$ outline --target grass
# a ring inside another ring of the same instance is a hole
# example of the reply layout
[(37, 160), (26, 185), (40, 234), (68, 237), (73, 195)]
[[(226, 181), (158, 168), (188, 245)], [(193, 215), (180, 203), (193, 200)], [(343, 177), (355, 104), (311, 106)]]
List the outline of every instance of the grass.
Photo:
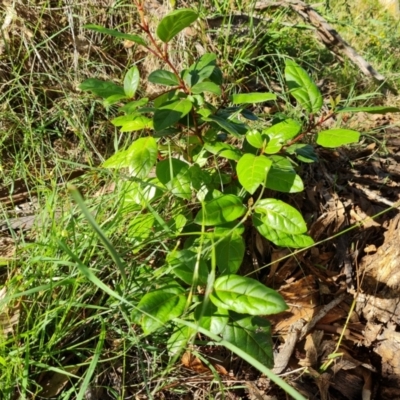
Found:
[[(217, 394), (228, 390), (226, 383), (210, 381), (198, 383), (175, 363), (169, 361), (165, 346), (169, 330), (146, 338), (131, 321), (129, 304), (133, 304), (152, 287), (163, 283), (163, 264), (165, 255), (175, 244), (161, 225), (151, 236), (141, 212), (148, 203), (126, 207), (132, 203), (125, 177), (105, 171), (99, 165), (117, 149), (131, 142), (132, 135), (118, 133), (108, 122), (114, 111), (104, 109), (102, 105), (77, 89), (78, 84), (88, 76), (119, 81), (127, 65), (140, 61), (133, 52), (126, 50), (116, 41), (82, 30), (83, 24), (93, 22), (134, 32), (135, 13), (129, 0), (115, 3), (91, 1), (84, 7), (70, 6), (65, 2), (27, 2), (23, 8), (3, 5), (0, 9), (4, 35), (0, 42), (0, 72), (3, 83), (0, 94), (0, 155), (0, 184), (13, 194), (13, 184), (21, 180), (27, 187), (27, 201), (37, 201), (38, 224), (28, 233), (11, 232), (18, 245), (15, 257), (0, 267), (0, 288), (6, 289), (0, 297), (0, 398), (6, 400), (36, 398), (83, 399), (90, 390), (100, 398), (123, 399), (132, 395), (156, 398), (163, 393), (170, 399), (180, 399), (189, 391), (203, 391), (203, 398), (217, 398)], [(241, 42), (223, 39), (216, 44), (203, 42), (202, 46), (216, 50), (233, 91), (259, 85), (268, 88), (282, 85), (282, 60), (289, 55), (308, 67), (316, 78), (327, 77), (335, 83), (335, 91), (348, 95), (355, 86), (354, 97), (367, 87), (354, 84), (361, 75), (349, 64), (341, 65), (335, 62), (331, 54), (317, 43), (309, 30), (287, 26), (296, 18), (285, 10), (277, 10), (267, 32), (256, 27), (248, 31)], [(378, 8), (368, 0), (357, 5), (358, 17), (341, 2), (324, 11), (348, 40), (382, 73), (398, 88), (400, 83), (397, 45), (400, 33), (398, 23), (385, 13), (380, 13), (365, 27), (365, 22)], [(85, 217), (70, 196), (64, 174), (82, 168), (87, 173), (73, 182), (84, 195), (89, 214)], [(232, 12), (232, 2), (210, 2), (199, 2), (202, 15), (209, 15), (213, 8), (217, 14)], [(170, 209), (167, 192), (152, 205), (151, 219), (167, 215)], [(238, 2), (236, 11), (246, 11), (252, 2)], [(91, 214), (97, 222), (96, 230), (88, 219)], [(2, 206), (1, 215), (8, 215), (10, 210)], [(96, 273), (97, 282), (89, 272)]]

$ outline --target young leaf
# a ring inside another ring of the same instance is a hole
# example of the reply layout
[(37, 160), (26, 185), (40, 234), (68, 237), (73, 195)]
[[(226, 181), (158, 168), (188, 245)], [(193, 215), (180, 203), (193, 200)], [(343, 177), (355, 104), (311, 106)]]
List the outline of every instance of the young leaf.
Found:
[(142, 115), (138, 114), (127, 114), (129, 115), (120, 116), (115, 118), (110, 122), (115, 126), (121, 126), (121, 132), (128, 132), (151, 128), (153, 124), (152, 120)]
[(145, 335), (148, 335), (161, 328), (169, 321), (180, 316), (184, 310), (186, 302), (186, 297), (181, 289), (174, 287), (175, 288), (162, 289), (145, 294), (140, 301), (135, 312), (134, 321), (140, 324)]
[(192, 194), (191, 189), (191, 177), (188, 164), (178, 159), (173, 158), (169, 158), (158, 163), (156, 167), (156, 175), (160, 182), (170, 190), (172, 194), (180, 198), (189, 200)]
[(255, 148), (260, 149), (264, 146), (264, 140), (260, 132), (254, 129), (250, 130), (246, 133), (246, 139), (249, 144)]
[(269, 228), (279, 230), (286, 233), (295, 234), (301, 234), (307, 231), (307, 226), (300, 212), (286, 203), (280, 200), (270, 198), (268, 199), (262, 199), (257, 202), (255, 208), (256, 213), (262, 214), (262, 220)]
[(222, 333), (227, 324), (229, 319), (229, 315), (228, 310), (224, 309), (217, 308), (212, 302), (208, 301), (207, 307), (203, 308), (203, 303), (199, 304), (196, 308), (194, 314), (195, 319), (198, 321), (200, 326), (218, 335)]
[(89, 78), (82, 82), (79, 86), (80, 89), (84, 91), (91, 91), (95, 95), (103, 98), (104, 99), (108, 98), (112, 96), (119, 96), (119, 99), (126, 98), (125, 92), (123, 88), (111, 82), (101, 80), (94, 78)]
[(268, 172), (271, 167), (272, 163), (269, 159), (262, 155), (260, 156), (256, 156), (252, 154), (247, 153), (242, 156), (237, 165), (236, 169), (239, 181), (242, 186), (251, 194), (252, 194), (256, 191), (260, 184), (265, 183)]
[(334, 148), (338, 147), (342, 145), (353, 143), (359, 141), (360, 133), (356, 131), (347, 129), (343, 129), (337, 128), (339, 129), (332, 129), (319, 132), (317, 135), (316, 143), (324, 147), (329, 148)]
[(83, 26), (83, 28), (105, 34), (122, 39), (128, 40), (132, 42), (136, 43), (140, 45), (147, 46), (147, 44), (145, 40), (139, 36), (137, 35), (127, 34), (120, 32), (116, 30), (109, 29), (98, 25), (92, 24), (87, 24)]
[(281, 138), (285, 141), (289, 140), (293, 138), (298, 135), (301, 130), (301, 125), (296, 121), (292, 119), (287, 119), (278, 123), (262, 131), (262, 135), (267, 135), (271, 140), (277, 137)]
[(211, 301), (218, 307), (243, 314), (258, 315), (267, 315), (279, 313), (286, 310), (288, 308), (284, 300), (280, 294), (264, 285), (255, 279), (234, 275), (225, 275), (216, 279), (214, 286), (214, 290), (210, 296)]
[(127, 97), (129, 98), (133, 98), (135, 94), (139, 84), (140, 77), (138, 68), (136, 66), (132, 66), (128, 71), (125, 76), (124, 81), (124, 91)]
[(232, 103), (235, 104), (250, 104), (264, 102), (272, 100), (276, 100), (276, 95), (272, 93), (260, 93), (256, 92), (254, 93), (250, 93), (234, 94), (232, 97)]
[(245, 245), (243, 237), (239, 235), (235, 234), (231, 234), (225, 238), (216, 245), (216, 262), (219, 270), (221, 274), (233, 274), (237, 272), (240, 267), (242, 263), (245, 252)]
[(208, 273), (209, 273), (207, 265), (204, 260), (200, 259), (199, 264), (197, 268), (198, 272), (196, 282), (194, 279), (194, 274), (196, 269), (197, 259), (197, 253), (190, 250), (182, 250), (180, 251), (173, 252), (168, 255), (167, 260), (168, 264), (172, 267), (172, 271), (176, 276), (187, 284), (190, 285), (196, 284), (197, 285), (202, 285), (207, 283)]
[(205, 224), (203, 225), (209, 226), (225, 224), (225, 223), (233, 221), (242, 216), (247, 211), (240, 197), (229, 194), (227, 195), (223, 195), (217, 198), (203, 204), (203, 208), (198, 213), (195, 218), (194, 222), (200, 225)]
[(373, 106), (369, 107), (347, 107), (340, 109), (334, 110), (338, 113), (355, 112), (364, 112), (374, 114), (382, 114), (396, 112), (400, 112), (400, 109), (396, 107), (386, 106)]
[(223, 339), (233, 344), (241, 349), (264, 365), (269, 368), (273, 368), (273, 355), (270, 323), (263, 317), (243, 315), (232, 312), (230, 312), (231, 319), (222, 332)]
[(118, 152), (104, 162), (103, 167), (108, 168), (117, 168), (130, 167), (133, 175), (139, 178), (146, 178), (157, 160), (157, 144), (154, 138), (150, 137), (138, 138), (126, 151)]
[(179, 80), (175, 74), (169, 71), (165, 70), (155, 70), (149, 75), (148, 80), (153, 83), (162, 85), (171, 86), (179, 86)]
[(193, 94), (201, 94), (205, 92), (209, 92), (217, 95), (221, 95), (221, 90), (220, 86), (212, 82), (201, 82), (194, 85), (191, 89), (191, 90)]
[(319, 112), (323, 104), (323, 98), (318, 88), (308, 75), (307, 72), (292, 60), (285, 60), (285, 78), (291, 94), (306, 111), (310, 113), (315, 113)]
[(160, 131), (164, 129), (169, 127), (177, 122), (191, 111), (193, 104), (189, 100), (185, 99), (181, 99), (164, 105), (156, 110), (154, 114), (153, 121), (155, 131)]
[(192, 24), (198, 18), (198, 14), (194, 11), (190, 9), (179, 9), (172, 12), (163, 18), (159, 24), (157, 28), (157, 35), (162, 42), (167, 43), (175, 36), (184, 29)]
[(291, 234), (278, 230), (270, 228), (267, 223), (262, 220), (263, 216), (256, 213), (252, 215), (253, 224), (261, 235), (275, 244), (282, 247), (301, 248), (310, 246), (314, 243), (313, 239), (309, 236), (305, 234), (296, 234), (298, 235)]
[(238, 161), (241, 157), (241, 153), (239, 149), (238, 148), (227, 143), (219, 142), (215, 142), (213, 143), (205, 143), (204, 147), (207, 151), (211, 153), (230, 160)]

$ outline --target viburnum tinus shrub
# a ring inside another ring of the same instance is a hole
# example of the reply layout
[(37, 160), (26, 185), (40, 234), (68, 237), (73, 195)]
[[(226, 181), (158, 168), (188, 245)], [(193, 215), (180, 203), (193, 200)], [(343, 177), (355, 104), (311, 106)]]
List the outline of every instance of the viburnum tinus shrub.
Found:
[[(323, 107), (323, 98), (317, 86), (296, 62), (288, 59), (285, 64), (285, 76), (288, 92), (300, 110), (298, 119), (283, 117), (272, 126), (256, 115), (251, 108), (254, 104), (277, 100), (275, 93), (238, 93), (229, 97), (224, 91), (223, 76), (214, 53), (207, 53), (182, 70), (178, 70), (169, 58), (169, 46), (174, 37), (199, 17), (192, 9), (178, 9), (165, 16), (158, 25), (155, 38), (151, 33), (141, 6), (138, 2), (141, 36), (124, 33), (95, 25), (86, 25), (87, 29), (131, 41), (157, 56), (166, 67), (153, 71), (148, 78), (150, 82), (166, 89), (154, 99), (135, 97), (141, 79), (138, 68), (133, 66), (127, 70), (122, 86), (92, 78), (83, 82), (79, 87), (103, 98), (106, 106), (117, 105), (121, 114), (110, 122), (124, 132), (138, 132), (138, 137), (127, 149), (119, 151), (103, 163), (104, 168), (128, 169), (130, 173), (130, 200), (149, 212), (140, 213), (130, 222), (129, 229), (140, 248), (157, 229), (162, 230), (176, 244), (165, 257), (165, 264), (161, 269), (162, 281), (149, 282), (149, 290), (133, 306), (132, 321), (140, 325), (145, 335), (174, 327), (167, 345), (172, 356), (179, 353), (200, 329), (238, 347), (267, 367), (273, 366), (270, 325), (262, 316), (283, 312), (288, 308), (280, 294), (256, 280), (237, 274), (245, 255), (244, 228), (250, 224), (269, 241), (278, 246), (293, 248), (301, 248), (313, 245), (302, 214), (284, 201), (263, 196), (266, 188), (275, 192), (296, 193), (304, 189), (303, 181), (296, 171), (298, 164), (318, 162), (315, 146), (331, 148), (357, 142), (361, 134), (353, 130), (338, 128), (323, 130), (323, 122), (339, 113), (362, 111), (381, 113), (398, 110), (384, 107), (364, 108), (339, 108), (340, 99), (330, 100), (330, 107)], [(166, 192), (175, 208), (172, 216), (155, 213), (151, 204)], [(177, 244), (184, 235), (184, 245)]]

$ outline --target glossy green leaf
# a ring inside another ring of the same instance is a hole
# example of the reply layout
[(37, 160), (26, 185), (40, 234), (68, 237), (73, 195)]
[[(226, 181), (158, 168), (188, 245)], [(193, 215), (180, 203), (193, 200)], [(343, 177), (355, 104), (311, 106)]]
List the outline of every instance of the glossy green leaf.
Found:
[(183, 291), (176, 287), (174, 288), (166, 289), (166, 288), (148, 293), (144, 295), (138, 304), (134, 319), (136, 323), (140, 324), (145, 335), (149, 335), (164, 326), (169, 321), (180, 316), (184, 312), (186, 301), (186, 296)]
[(281, 156), (274, 155), (274, 156), (269, 157), (273, 163), (269, 171), (267, 176), (267, 180), (265, 186), (270, 189), (278, 191), (287, 193), (291, 193), (300, 192), (304, 190), (304, 185), (299, 175), (297, 175), (289, 159)]
[(238, 161), (242, 155), (239, 149), (238, 148), (227, 143), (221, 142), (215, 142), (213, 143), (205, 143), (204, 148), (211, 153), (230, 160)]
[(292, 60), (285, 60), (285, 78), (291, 94), (306, 111), (310, 113), (316, 113), (321, 110), (323, 103), (323, 98), (316, 84), (311, 79), (305, 70)]
[(257, 280), (232, 274), (233, 275), (225, 275), (217, 278), (214, 284), (214, 290), (210, 296), (211, 300), (215, 306), (242, 314), (259, 315), (267, 315), (279, 313), (286, 310), (288, 308), (284, 300), (280, 294), (264, 285)]
[(215, 123), (226, 132), (236, 137), (241, 138), (240, 125), (228, 119), (221, 116), (215, 115), (211, 116), (203, 119), (206, 121)]
[(374, 114), (383, 114), (395, 112), (400, 112), (400, 108), (388, 106), (373, 106), (369, 107), (347, 107), (335, 110), (336, 113), (357, 112), (364, 112)]
[(203, 203), (203, 206), (196, 216), (194, 222), (201, 225), (203, 224), (207, 226), (219, 225), (236, 220), (245, 214), (246, 210), (241, 198), (237, 196), (228, 194), (229, 195), (223, 195), (210, 201)]
[(197, 253), (190, 250), (182, 250), (170, 253), (167, 258), (167, 261), (171, 268), (173, 273), (180, 279), (189, 285), (197, 284), (206, 284), (208, 276), (208, 268), (206, 262), (202, 259), (200, 259), (197, 268), (197, 277), (195, 280), (195, 274), (197, 262)]
[(220, 86), (212, 82), (201, 82), (194, 85), (191, 89), (192, 93), (195, 94), (201, 94), (205, 92), (209, 92), (217, 95), (221, 95), (221, 90)]
[(165, 43), (169, 42), (171, 39), (184, 29), (192, 24), (198, 18), (198, 14), (194, 11), (190, 9), (179, 9), (170, 13), (162, 19), (157, 28), (157, 36)]
[(179, 80), (175, 74), (169, 71), (165, 70), (155, 70), (149, 75), (148, 80), (153, 83), (158, 84), (169, 86), (179, 86), (180, 83)]
[(157, 144), (154, 138), (149, 136), (137, 139), (127, 150), (118, 152), (104, 162), (103, 167), (108, 168), (118, 168), (129, 167), (133, 175), (134, 176), (140, 178), (146, 178), (153, 167), (157, 160)]
[(105, 28), (101, 26), (93, 24), (87, 24), (83, 26), (83, 28), (98, 32), (104, 34), (105, 34), (122, 39), (128, 40), (132, 42), (136, 43), (140, 45), (147, 46), (147, 44), (145, 40), (139, 36), (138, 35), (128, 34), (123, 33), (116, 30)]
[(194, 314), (195, 319), (197, 320), (200, 326), (208, 330), (213, 333), (218, 335), (222, 333), (226, 326), (229, 320), (229, 315), (228, 310), (219, 308), (218, 308), (211, 302), (209, 300), (205, 308), (203, 308), (203, 303), (199, 304), (196, 308)]
[(183, 73), (183, 78), (187, 84), (191, 87), (193, 87), (197, 84), (204, 81), (205, 79), (209, 79), (218, 86), (223, 82), (219, 83), (214, 79), (211, 78), (213, 74), (217, 68), (216, 65), (216, 55), (211, 53), (207, 53), (202, 56), (194, 63), (190, 67), (190, 68)]
[(109, 98), (116, 95), (119, 99), (126, 98), (126, 96), (123, 88), (111, 82), (101, 80), (94, 78), (89, 78), (82, 82), (79, 86), (80, 89), (84, 91), (91, 91), (95, 95), (105, 99)]
[(255, 211), (262, 215), (262, 221), (270, 228), (293, 234), (301, 234), (307, 231), (307, 227), (301, 213), (293, 207), (286, 203), (280, 200), (270, 198), (268, 199), (262, 199), (257, 202), (255, 206)]
[(259, 316), (253, 316), (243, 315), (231, 312), (231, 319), (222, 332), (223, 339), (233, 344), (264, 365), (269, 368), (273, 368), (273, 346), (271, 336), (271, 330), (269, 321)]
[(120, 107), (120, 111), (121, 111), (127, 114), (132, 114), (136, 112), (138, 108), (143, 106), (147, 104), (149, 100), (149, 98), (142, 98), (136, 101), (132, 101), (125, 104), (124, 106)]
[(164, 185), (176, 196), (185, 199), (189, 200), (192, 196), (191, 185), (191, 177), (188, 164), (178, 159), (170, 158), (171, 159), (166, 159), (158, 163), (156, 167), (156, 175), (160, 182)]
[(268, 226), (268, 223), (264, 223), (262, 214), (254, 213), (252, 217), (253, 224), (261, 235), (275, 244), (282, 247), (301, 248), (310, 246), (314, 243), (313, 239), (309, 236), (305, 234), (300, 234), (296, 235), (287, 233), (279, 230), (273, 229)]
[(250, 130), (246, 133), (246, 139), (249, 144), (255, 148), (260, 149), (264, 146), (264, 140), (265, 140), (262, 136), (260, 132), (254, 129)]
[(164, 105), (156, 110), (154, 114), (153, 121), (155, 131), (160, 131), (171, 126), (176, 123), (182, 118), (188, 114), (191, 110), (193, 105), (189, 100), (185, 99), (181, 99)]
[(190, 327), (186, 326), (177, 326), (174, 331), (167, 341), (167, 347), (168, 353), (171, 357), (176, 356), (180, 354), (187, 349), (188, 344), (197, 332), (196, 330)]
[(315, 151), (313, 146), (306, 144), (296, 143), (286, 148), (286, 152), (289, 154), (294, 154), (300, 162), (301, 161), (307, 163), (311, 163), (316, 162), (318, 161), (318, 157)]
[(359, 141), (360, 133), (356, 131), (347, 129), (343, 129), (337, 128), (339, 129), (333, 129), (322, 131), (317, 134), (316, 143), (324, 147), (331, 148), (335, 148), (347, 144), (354, 143)]
[(128, 132), (135, 131), (152, 128), (153, 122), (151, 119), (139, 114), (127, 114), (129, 115), (120, 116), (115, 118), (110, 122), (115, 126), (121, 126), (120, 132)]
[(252, 154), (247, 153), (242, 156), (237, 165), (236, 172), (237, 170), (238, 179), (241, 185), (251, 194), (252, 194), (256, 191), (260, 184), (263, 184), (266, 180), (268, 172), (271, 167), (272, 163), (269, 159), (262, 155), (260, 156), (256, 156)]
[(244, 257), (245, 251), (245, 243), (243, 237), (239, 235), (235, 234), (231, 234), (226, 237), (216, 245), (216, 261), (218, 269), (221, 274), (232, 274), (236, 273), (239, 269), (242, 263)]
[(292, 119), (287, 119), (274, 125), (262, 131), (262, 136), (268, 136), (269, 140), (267, 148), (270, 146), (274, 139), (280, 140), (283, 143), (295, 137), (300, 133), (301, 129), (301, 125), (296, 121)]
[(124, 91), (127, 97), (130, 98), (134, 97), (135, 94), (139, 84), (140, 78), (139, 69), (135, 66), (134, 66), (129, 69), (124, 78)]
[(254, 93), (248, 93), (234, 94), (232, 97), (232, 103), (235, 104), (251, 104), (269, 101), (272, 100), (276, 100), (276, 95), (272, 93), (260, 93), (256, 92)]

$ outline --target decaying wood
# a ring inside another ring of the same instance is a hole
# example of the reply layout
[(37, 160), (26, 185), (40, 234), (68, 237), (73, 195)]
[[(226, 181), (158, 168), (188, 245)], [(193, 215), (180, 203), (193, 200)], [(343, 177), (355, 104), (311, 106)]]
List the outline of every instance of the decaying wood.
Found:
[(363, 57), (359, 55), (353, 47), (349, 45), (331, 25), (312, 7), (302, 1), (296, 0), (276, 1), (278, 2), (264, 1), (257, 2), (254, 10), (262, 11), (274, 6), (282, 6), (289, 7), (304, 19), (308, 23), (315, 27), (317, 35), (324, 45), (341, 59), (342, 59), (342, 55), (346, 56), (351, 62), (357, 66), (364, 75), (371, 78), (380, 85), (384, 91), (397, 94), (397, 91), (386, 83), (386, 78), (374, 69), (371, 64), (366, 61)]

